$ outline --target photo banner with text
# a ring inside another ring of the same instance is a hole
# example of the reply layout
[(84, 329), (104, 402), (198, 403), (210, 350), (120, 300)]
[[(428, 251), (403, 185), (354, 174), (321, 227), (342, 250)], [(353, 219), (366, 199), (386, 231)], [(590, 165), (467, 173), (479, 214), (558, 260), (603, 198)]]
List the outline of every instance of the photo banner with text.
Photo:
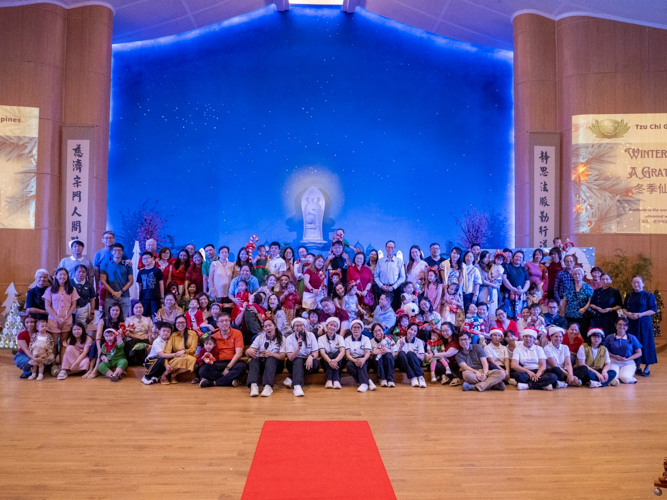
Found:
[(667, 234), (667, 114), (616, 114), (612, 115), (577, 115), (572, 117), (572, 160), (571, 171), (575, 233), (618, 233)]
[(35, 108), (12, 106), (0, 106), (0, 228), (27, 229), (35, 229), (36, 172), (39, 119), (39, 109)]

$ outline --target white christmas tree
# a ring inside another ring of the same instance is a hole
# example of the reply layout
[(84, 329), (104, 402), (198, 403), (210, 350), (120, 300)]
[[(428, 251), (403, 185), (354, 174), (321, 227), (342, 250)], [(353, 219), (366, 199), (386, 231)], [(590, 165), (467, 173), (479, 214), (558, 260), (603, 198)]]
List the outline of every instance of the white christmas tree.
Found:
[(133, 299), (139, 299), (139, 287), (137, 281), (138, 268), (141, 256), (141, 253), (139, 241), (135, 241), (133, 251), (132, 261), (133, 271), (134, 283), (130, 289), (130, 297)]
[(18, 294), (15, 287), (13, 281), (8, 287), (6, 291), (7, 298), (2, 305), (4, 308), (2, 314), (5, 315), (9, 313), (11, 308), (12, 304), (18, 300), (16, 298)]
[(9, 349), (17, 349), (17, 336), (24, 328), (19, 312), (19, 305), (18, 301), (14, 300), (9, 309), (9, 313), (6, 319), (2, 333), (0, 336), (0, 348)]

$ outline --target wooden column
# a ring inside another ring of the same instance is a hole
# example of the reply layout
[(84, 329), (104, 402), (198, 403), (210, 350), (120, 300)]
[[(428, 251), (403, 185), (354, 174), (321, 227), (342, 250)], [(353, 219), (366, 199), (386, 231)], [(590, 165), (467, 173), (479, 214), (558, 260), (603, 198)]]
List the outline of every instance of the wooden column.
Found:
[(530, 247), (529, 236), (530, 179), (529, 172), (529, 133), (534, 132), (554, 133), (558, 131), (557, 124), (556, 42), (555, 37), (555, 22), (542, 16), (531, 14), (523, 14), (514, 18), (514, 91), (515, 125), (515, 243), (517, 247)]

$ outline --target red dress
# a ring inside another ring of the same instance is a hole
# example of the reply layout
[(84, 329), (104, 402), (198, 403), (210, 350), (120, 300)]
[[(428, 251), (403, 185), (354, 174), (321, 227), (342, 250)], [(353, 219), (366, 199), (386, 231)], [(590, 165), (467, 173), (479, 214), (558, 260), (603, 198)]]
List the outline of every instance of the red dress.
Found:
[(373, 277), (370, 268), (364, 265), (359, 268), (358, 269), (355, 264), (354, 266), (348, 267), (347, 274), (347, 282), (354, 281), (358, 281), (359, 283), (358, 287), (357, 287), (359, 291), (364, 291), (368, 285), (368, 284), (373, 282)]
[(172, 281), (176, 282), (179, 285), (184, 285), (185, 281), (186, 271), (184, 263), (181, 263), (179, 269), (175, 269), (175, 263), (177, 259), (174, 258), (170, 260), (170, 264), (171, 264), (173, 269), (172, 272)]
[(185, 280), (192, 284), (195, 284), (196, 288), (196, 293), (200, 293), (203, 292), (203, 276), (202, 269), (201, 265), (196, 265), (194, 264), (190, 266), (185, 274)]
[(507, 331), (512, 331), (515, 336), (518, 340), (519, 337), (517, 323), (513, 320), (509, 320), (508, 328), (504, 328), (502, 324), (498, 321), (497, 320), (495, 325), (496, 327), (504, 332)]

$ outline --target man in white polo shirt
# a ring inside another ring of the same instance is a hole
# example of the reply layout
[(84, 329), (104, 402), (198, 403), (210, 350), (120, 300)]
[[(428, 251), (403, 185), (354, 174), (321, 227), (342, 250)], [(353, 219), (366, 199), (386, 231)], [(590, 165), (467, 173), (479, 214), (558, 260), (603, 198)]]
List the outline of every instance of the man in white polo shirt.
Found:
[(271, 274), (274, 274), (278, 279), (286, 270), (286, 263), (284, 259), (280, 255), (280, 245), (277, 241), (273, 241), (269, 247), (270, 257), (268, 261), (267, 266)]
[(542, 347), (535, 343), (538, 335), (537, 330), (531, 327), (526, 327), (522, 333), (522, 344), (517, 343), (513, 353), (511, 366), (512, 372), (512, 377), (517, 381), (517, 389), (521, 390), (532, 389), (536, 389), (553, 390), (558, 378), (552, 373), (546, 373), (546, 356)]

